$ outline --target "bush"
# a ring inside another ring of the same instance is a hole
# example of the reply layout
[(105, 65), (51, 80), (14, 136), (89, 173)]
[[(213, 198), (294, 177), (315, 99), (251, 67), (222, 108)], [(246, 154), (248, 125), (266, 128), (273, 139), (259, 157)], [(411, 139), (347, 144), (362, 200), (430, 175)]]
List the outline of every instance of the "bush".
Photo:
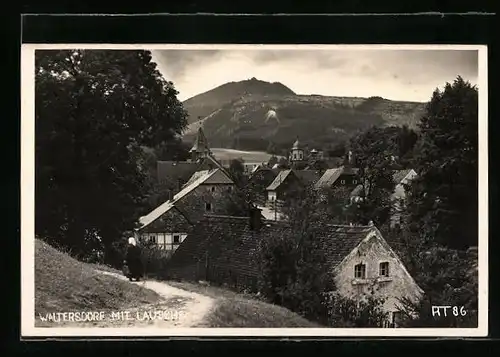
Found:
[(388, 320), (388, 313), (383, 310), (383, 306), (385, 299), (376, 297), (369, 295), (359, 300), (344, 297), (335, 292), (333, 292), (326, 295), (326, 305), (328, 313), (328, 325), (332, 327), (339, 327), (343, 328), (352, 327), (370, 327), (374, 328), (379, 327), (383, 327), (384, 322)]
[(141, 260), (143, 265), (144, 273), (145, 277), (155, 277), (160, 278), (166, 275), (167, 265), (173, 253), (172, 251), (160, 249), (156, 244), (152, 243), (146, 243), (141, 250)]

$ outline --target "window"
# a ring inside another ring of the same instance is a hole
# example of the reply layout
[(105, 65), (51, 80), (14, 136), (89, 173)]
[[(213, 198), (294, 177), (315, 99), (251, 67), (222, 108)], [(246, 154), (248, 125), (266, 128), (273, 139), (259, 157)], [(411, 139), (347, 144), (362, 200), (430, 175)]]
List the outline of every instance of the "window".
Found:
[(379, 275), (383, 277), (388, 277), (389, 275), (389, 263), (387, 262), (381, 262), (379, 266)]
[(355, 179), (353, 179), (353, 184), (357, 184), (357, 180)]
[(205, 209), (206, 211), (210, 211), (212, 210), (211, 203), (205, 203)]
[(366, 275), (366, 265), (364, 264), (359, 264), (355, 265), (355, 278), (360, 279), (365, 279)]
[(152, 235), (152, 236), (149, 237), (149, 243), (156, 243), (156, 237)]
[(227, 192), (231, 192), (232, 191), (232, 187), (230, 185), (227, 189)]
[(345, 180), (341, 180), (341, 184), (345, 184)]
[(211, 189), (212, 192), (215, 192), (215, 186), (212, 186)]
[(180, 243), (180, 235), (178, 234), (174, 234), (173, 237), (173, 243)]

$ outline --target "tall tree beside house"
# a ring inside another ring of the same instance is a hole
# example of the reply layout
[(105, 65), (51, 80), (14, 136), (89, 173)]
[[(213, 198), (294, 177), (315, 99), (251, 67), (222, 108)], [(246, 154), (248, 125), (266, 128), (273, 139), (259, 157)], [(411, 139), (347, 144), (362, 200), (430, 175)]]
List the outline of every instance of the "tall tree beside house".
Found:
[(365, 303), (338, 295), (330, 266), (326, 262), (324, 247), (320, 244), (321, 234), (325, 222), (334, 223), (322, 197), (322, 193), (310, 188), (307, 192), (300, 192), (301, 195), (287, 202), (286, 219), (288, 229), (284, 229), (282, 234), (261, 240), (259, 244), (260, 264), (260, 290), (269, 301), (283, 306), (325, 326), (338, 327), (379, 327), (386, 314), (382, 310), (383, 299), (378, 299), (369, 297)]
[(272, 302), (278, 304), (313, 320), (326, 323), (328, 315), (326, 304), (326, 293), (335, 287), (327, 266), (324, 254), (318, 241), (317, 232), (324, 218), (321, 212), (315, 211), (316, 194), (311, 190), (310, 194), (305, 194), (303, 200), (297, 200), (295, 205), (288, 212), (288, 220), (289, 227), (279, 236), (268, 237), (260, 242), (259, 251), (261, 259), (259, 259), (261, 272), (260, 281), (261, 292)]
[(187, 124), (187, 116), (172, 84), (163, 78), (152, 61), (150, 51), (106, 50), (40, 50), (35, 53), (36, 146), (36, 234), (70, 248), (76, 253), (84, 254), (96, 246), (110, 254), (112, 243), (121, 237), (122, 232), (132, 229), (136, 223), (138, 209), (144, 204), (147, 191), (146, 172), (144, 167), (142, 146), (155, 147), (180, 135)]
[[(477, 327), (478, 292), (477, 255), (445, 247), (427, 239), (425, 234), (411, 230), (408, 223), (411, 216), (404, 210), (402, 214), (401, 229), (397, 231), (388, 231), (388, 241), (395, 242), (390, 235), (397, 235), (397, 244), (393, 245), (408, 271), (418, 284), (424, 291), (424, 295), (418, 303), (404, 300), (400, 304), (403, 315), (403, 326), (408, 327)], [(439, 317), (433, 316), (432, 306), (457, 306), (457, 317), (452, 310), (447, 312), (447, 316), (443, 316), (444, 310)]]
[(239, 217), (245, 217), (249, 215), (249, 210), (254, 204), (254, 196), (253, 192), (246, 187), (237, 187), (231, 191), (227, 193), (223, 196), (221, 205), (224, 215)]
[(384, 225), (389, 218), (391, 207), (390, 197), (394, 189), (392, 165), (392, 160), (394, 144), (394, 137), (386, 134), (387, 132), (382, 128), (374, 127), (352, 139), (350, 144), (358, 171), (361, 189), (359, 191), (361, 200), (356, 204), (355, 215), (355, 222), (361, 224), (368, 224), (371, 220), (378, 226)]
[(415, 230), (423, 232), (431, 239), (452, 248), (461, 249), (478, 245), (478, 196), (477, 192), (478, 182), (478, 89), (459, 76), (453, 83), (446, 83), (443, 90), (435, 90), (419, 125), (421, 131), (415, 163), (415, 169), (419, 174), (412, 186), (410, 207)]
[(244, 186), (245, 182), (245, 176), (244, 171), (245, 171), (244, 167), (243, 160), (239, 159), (232, 159), (230, 163), (229, 169), (229, 173), (237, 186), (242, 187)]

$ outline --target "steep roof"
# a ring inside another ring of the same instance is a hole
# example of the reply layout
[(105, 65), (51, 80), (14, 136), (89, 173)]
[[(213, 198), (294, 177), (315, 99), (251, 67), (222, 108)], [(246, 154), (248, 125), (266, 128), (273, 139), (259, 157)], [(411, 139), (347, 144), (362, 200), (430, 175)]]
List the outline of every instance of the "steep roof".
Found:
[(322, 225), (320, 229), (317, 230), (316, 236), (317, 236), (325, 254), (327, 262), (332, 268), (337, 266), (350, 252), (360, 244), (363, 239), (376, 230), (375, 226), (359, 226), (337, 225), (330, 225)]
[[(268, 220), (263, 220), (262, 226), (259, 231), (250, 230), (248, 217), (214, 216), (206, 216), (198, 222), (190, 233), (176, 251), (169, 262), (169, 269), (195, 265), (198, 262), (204, 262), (207, 258), (211, 265), (230, 270), (236, 273), (254, 276), (258, 275), (258, 268), (255, 262), (259, 241), (271, 236), (281, 236), (292, 232), (292, 228), (288, 223)], [(323, 249), (328, 264), (333, 268), (337, 266), (369, 234), (377, 229), (371, 226), (323, 225), (316, 230), (316, 236)]]
[(177, 202), (179, 201), (191, 192), (217, 172), (220, 170), (218, 169), (211, 170), (205, 171), (204, 170), (204, 174), (197, 177), (197, 179), (193, 181), (188, 185), (184, 186), (182, 190), (175, 195), (172, 200), (168, 200), (156, 208), (148, 214), (139, 218), (139, 221), (141, 225), (140, 229), (150, 224), (174, 207)]
[(332, 186), (341, 175), (357, 175), (360, 169), (347, 166), (342, 166), (340, 167), (332, 168), (326, 170), (316, 183), (315, 188), (324, 188)]
[(215, 216), (206, 216), (196, 224), (191, 232), (175, 252), (168, 264), (168, 269), (195, 264), (200, 261), (204, 262), (208, 258), (211, 266), (221, 267), (239, 274), (254, 276), (258, 275), (258, 266), (255, 262), (255, 253), (257, 252), (259, 239), (266, 236), (280, 234), (282, 226), (276, 222), (265, 221), (259, 232), (249, 229), (249, 217)]
[(275, 178), (271, 183), (266, 189), (267, 190), (272, 191), (278, 189), (282, 182), (283, 183), (291, 173), (292, 171), (291, 169), (287, 169), (285, 170), (281, 170)]
[(304, 185), (309, 186), (313, 185), (318, 181), (321, 176), (319, 172), (316, 170), (297, 170), (293, 172), (297, 175)]
[(363, 191), (363, 185), (359, 184), (361, 185), (357, 185), (352, 191), (351, 190), (350, 197), (357, 197), (361, 195)]
[(396, 184), (397, 184), (401, 183), (406, 176), (413, 170), (411, 169), (404, 169), (400, 170), (395, 170), (393, 174), (393, 179)]
[(317, 188), (321, 188), (330, 187), (339, 178), (343, 171), (343, 167), (341, 167), (337, 168), (327, 169), (319, 179), (316, 183), (315, 186)]
[(193, 146), (190, 151), (192, 152), (196, 152), (200, 153), (204, 152), (209, 151), (209, 147), (208, 142), (201, 126), (198, 130), (198, 132), (195, 140)]
[(166, 182), (173, 185), (177, 185), (179, 179), (183, 185), (188, 179), (189, 179), (194, 172), (196, 172), (200, 164), (196, 162), (178, 161), (157, 161), (157, 177), (159, 182)]

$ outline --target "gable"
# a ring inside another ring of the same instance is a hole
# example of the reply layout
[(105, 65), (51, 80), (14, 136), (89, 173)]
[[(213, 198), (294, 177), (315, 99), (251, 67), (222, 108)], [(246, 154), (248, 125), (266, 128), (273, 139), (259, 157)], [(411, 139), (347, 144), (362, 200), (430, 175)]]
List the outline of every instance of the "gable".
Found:
[(234, 184), (234, 183), (225, 173), (220, 170), (217, 170), (208, 178), (202, 183), (205, 184)]
[[(356, 290), (353, 285), (355, 265), (362, 263), (366, 268), (366, 279), (372, 282), (392, 283), (390, 289), (397, 290), (401, 290), (397, 293), (402, 297), (405, 296), (413, 298), (420, 296), (423, 292), (409, 273), (397, 254), (389, 245), (375, 227), (334, 269), (335, 275), (338, 281), (342, 281), (346, 285), (342, 288), (347, 289), (352, 288)], [(386, 282), (379, 277), (379, 265), (383, 262), (389, 262), (389, 276)]]
[(176, 232), (188, 232), (193, 225), (181, 211), (176, 207), (172, 208), (163, 214), (150, 224), (141, 229), (137, 230), (141, 233), (153, 233)]

